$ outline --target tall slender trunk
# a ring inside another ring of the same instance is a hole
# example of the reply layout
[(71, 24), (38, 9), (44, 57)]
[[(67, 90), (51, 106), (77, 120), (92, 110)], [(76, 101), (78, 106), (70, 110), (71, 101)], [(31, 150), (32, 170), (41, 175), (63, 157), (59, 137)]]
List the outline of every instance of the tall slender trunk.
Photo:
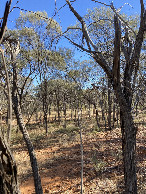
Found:
[(64, 114), (64, 128), (66, 128), (66, 94), (64, 92), (64, 112), (63, 110)]
[(61, 118), (60, 113), (60, 104), (58, 98), (57, 100), (57, 109), (58, 119), (59, 123)]
[[(88, 104), (88, 114), (90, 120), (91, 117), (91, 103), (89, 99)], [(89, 97), (90, 99), (90, 96)]]
[(28, 151), (29, 153), (31, 165), (33, 173), (35, 188), (36, 193), (38, 194), (42, 194), (43, 192), (41, 184), (41, 181), (38, 168), (37, 161), (34, 150), (33, 145), (31, 141), (28, 133), (24, 124), (21, 111), (20, 107), (18, 103), (18, 98), (17, 94), (13, 94), (12, 100), (13, 102), (13, 108), (16, 116), (17, 122), (19, 126), (21, 133), (22, 131), (23, 137), (27, 146)]
[(79, 193), (83, 194), (83, 185), (84, 187), (83, 182), (83, 167), (84, 163), (83, 159), (84, 161), (83, 154), (83, 136), (82, 131), (81, 120), (80, 116), (81, 118), (81, 113), (79, 107), (79, 98), (78, 100), (77, 106), (78, 120), (77, 118), (78, 122), (78, 126), (80, 129), (80, 144), (81, 158), (81, 192)]
[(4, 70), (5, 70), (6, 80), (7, 89), (8, 99), (8, 123), (7, 136), (7, 140), (10, 144), (11, 137), (12, 123), (12, 102), (11, 93), (11, 89), (10, 85), (9, 76), (6, 63), (4, 55), (4, 50), (3, 52), (2, 48), (0, 48), (1, 53), (3, 62)]
[(109, 78), (108, 80), (108, 127), (111, 131), (111, 103), (112, 105), (111, 96), (111, 86)]
[(41, 179), (39, 173), (37, 161), (35, 154), (35, 153), (32, 142), (31, 141), (25, 125), (24, 124), (23, 118), (22, 116), (20, 103), (17, 91), (18, 90), (17, 85), (17, 72), (16, 61), (16, 57), (15, 53), (12, 53), (13, 75), (13, 82), (12, 95), (12, 99), (14, 112), (16, 116), (17, 121), (20, 131), (22, 132), (25, 143), (26, 143), (30, 158), (31, 165), (33, 173), (35, 189), (36, 194), (42, 194), (43, 192), (41, 184)]
[(42, 87), (43, 93), (43, 106), (44, 118), (44, 122), (46, 133), (47, 136), (48, 134), (48, 108), (47, 95), (47, 91), (48, 93), (47, 88), (47, 81), (44, 77), (44, 84), (42, 85), (43, 89)]
[(113, 99), (113, 123), (112, 128), (114, 128), (115, 122), (116, 121), (115, 114), (115, 103)]
[(95, 111), (96, 115), (96, 122), (98, 127), (100, 128), (100, 126), (98, 118), (98, 112), (96, 104), (94, 102), (94, 106), (96, 113)]

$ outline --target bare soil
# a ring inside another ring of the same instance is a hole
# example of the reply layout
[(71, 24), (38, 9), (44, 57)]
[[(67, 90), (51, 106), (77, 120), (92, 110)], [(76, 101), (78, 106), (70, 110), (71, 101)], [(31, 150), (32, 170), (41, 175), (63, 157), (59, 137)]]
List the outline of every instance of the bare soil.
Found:
[[(81, 160), (80, 141), (79, 129), (70, 122), (65, 129), (57, 124), (49, 124), (49, 133), (46, 137), (43, 127), (37, 128), (35, 124), (33, 124), (28, 127), (31, 138), (34, 145), (38, 162), (42, 183), (43, 191), (44, 193), (67, 194), (80, 193)], [(82, 126), (83, 136), (84, 158), (84, 193), (88, 194), (123, 193), (123, 169), (122, 160), (121, 141), (120, 130), (117, 128), (110, 131), (95, 129), (92, 122), (86, 121)], [(13, 132), (12, 148), (15, 160), (18, 166), (18, 171), (21, 194), (34, 194), (35, 192), (33, 178), (27, 149), (20, 133)], [(146, 142), (144, 128), (141, 124), (138, 129), (137, 142), (137, 165), (138, 187), (140, 194), (144, 194), (146, 189), (145, 173), (146, 155), (146, 147), (145, 149)]]

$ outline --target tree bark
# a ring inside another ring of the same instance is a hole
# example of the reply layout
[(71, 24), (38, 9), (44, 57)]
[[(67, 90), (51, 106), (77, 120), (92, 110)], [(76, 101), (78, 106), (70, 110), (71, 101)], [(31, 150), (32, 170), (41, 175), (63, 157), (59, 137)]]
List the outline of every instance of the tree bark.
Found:
[[(16, 59), (16, 55), (15, 51), (12, 50), (11, 57), (12, 57), (13, 73), (13, 80), (12, 95), (12, 99), (14, 112), (17, 120), (17, 123), (21, 132), (22, 132), (25, 143), (26, 143), (30, 158), (31, 165), (33, 173), (35, 189), (36, 194), (42, 194), (43, 192), (41, 184), (41, 179), (39, 173), (37, 161), (35, 154), (35, 153), (32, 142), (31, 141), (25, 125), (24, 124), (24, 123), (21, 111), (21, 105), (19, 99), (19, 97), (17, 91), (18, 91), (17, 84), (17, 74)], [(18, 42), (16, 41), (15, 43), (17, 47)]]
[(44, 119), (45, 128), (46, 132), (46, 135), (48, 135), (48, 108), (47, 95), (47, 91), (48, 93), (47, 89), (48, 91), (47, 86), (47, 81), (48, 80), (44, 79), (44, 83), (42, 87), (44, 88), (42, 88), (43, 94), (43, 105)]
[(67, 117), (66, 112), (66, 94), (64, 92), (64, 103), (63, 101), (64, 105), (63, 111), (64, 113), (64, 128), (66, 128), (66, 122), (67, 124), (66, 117)]
[[(125, 189), (125, 193), (127, 194), (131, 193), (132, 194), (136, 194), (137, 192), (137, 185), (136, 168), (136, 162), (135, 158), (136, 146), (136, 128), (134, 125), (132, 117), (130, 113), (126, 114), (125, 113), (125, 111), (120, 111), (121, 128), (122, 138), (122, 147), (123, 155), (124, 171)], [(127, 117), (125, 115), (126, 115), (130, 118), (125, 118)]]
[(112, 128), (114, 128), (115, 122), (116, 121), (115, 114), (115, 102), (113, 100), (113, 123)]
[[(125, 189), (125, 193), (128, 194), (137, 194), (137, 185), (136, 166), (136, 156), (135, 158), (136, 152), (136, 137), (137, 129), (134, 123), (132, 115), (130, 101), (131, 103), (131, 99), (128, 95), (127, 97), (129, 98), (124, 97), (128, 94), (124, 95), (121, 91), (123, 90), (119, 87), (117, 87), (115, 93), (116, 91), (116, 95), (119, 102), (120, 110), (120, 120), (122, 139), (122, 149), (123, 157), (124, 173)], [(130, 100), (129, 104), (127, 103), (129, 102), (125, 100)]]
[(98, 118), (98, 110), (96, 104), (94, 102), (93, 106), (94, 105), (96, 115), (95, 119), (96, 117), (96, 122), (98, 127), (100, 128), (100, 126)]
[(18, 184), (17, 175), (17, 169), (16, 164), (13, 157), (9, 147), (2, 135), (1, 130), (0, 133), (0, 194), (9, 194), (7, 193), (14, 194), (18, 194), (20, 193)]
[(21, 111), (20, 106), (18, 103), (18, 98), (17, 94), (13, 93), (12, 102), (13, 100), (13, 108), (16, 116), (17, 122), (21, 132), (22, 132), (25, 143), (26, 143), (30, 158), (31, 165), (33, 173), (35, 188), (36, 193), (38, 194), (42, 194), (43, 192), (41, 184), (41, 181), (38, 168), (37, 160), (35, 154), (35, 153), (32, 142), (31, 141), (28, 133), (23, 121), (22, 115)]
[(4, 50), (3, 52), (2, 48), (0, 48), (1, 53), (3, 62), (3, 64), (5, 72), (6, 80), (7, 89), (8, 99), (8, 123), (7, 136), (7, 140), (9, 144), (11, 139), (12, 121), (12, 105), (11, 90), (10, 85), (9, 76), (6, 63), (4, 55)]
[(111, 96), (111, 86), (109, 78), (108, 81), (108, 127), (110, 131), (112, 129), (111, 124), (111, 103), (112, 105)]

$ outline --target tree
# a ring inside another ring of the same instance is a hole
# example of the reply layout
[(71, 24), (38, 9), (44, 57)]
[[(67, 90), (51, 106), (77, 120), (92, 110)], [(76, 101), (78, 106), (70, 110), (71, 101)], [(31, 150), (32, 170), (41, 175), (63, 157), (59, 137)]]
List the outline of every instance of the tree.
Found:
[(31, 165), (33, 173), (35, 188), (36, 193), (38, 194), (42, 194), (43, 192), (41, 184), (41, 180), (38, 169), (37, 160), (35, 154), (33, 145), (31, 141), (25, 125), (23, 120), (23, 116), (22, 116), (20, 100), (18, 95), (18, 91), (17, 74), (17, 57), (16, 59), (18, 52), (19, 54), (19, 41), (17, 40), (12, 40), (12, 43), (9, 38), (9, 42), (11, 53), (11, 57), (13, 69), (13, 80), (12, 95), (12, 99), (14, 112), (16, 116), (17, 122), (21, 132), (22, 132), (23, 136), (24, 139), (27, 146), (28, 151), (29, 153)]
[[(31, 165), (33, 173), (35, 189), (36, 193), (43, 193), (38, 167), (33, 145), (30, 138), (23, 120), (22, 109), (22, 102), (24, 99), (25, 95), (24, 94), (24, 90), (26, 93), (27, 87), (26, 87), (28, 80), (33, 80), (29, 77), (34, 73), (36, 66), (36, 65), (33, 54), (36, 50), (31, 48), (36, 45), (40, 40), (37, 35), (33, 29), (29, 29), (25, 28), (27, 29), (22, 29), (18, 31), (9, 31), (10, 36), (6, 36), (4, 44), (6, 48), (6, 52), (7, 56), (9, 55), (11, 62), (13, 78), (12, 93), (12, 99), (14, 112), (16, 116), (17, 122), (21, 131), (23, 135), (23, 137), (27, 146), (30, 158)], [(22, 76), (23, 74), (23, 70), (29, 71), (26, 67), (29, 67), (30, 74), (29, 72), (27, 76), (23, 76), (25, 77), (25, 79), (21, 79), (21, 83), (18, 83), (18, 78)], [(31, 36), (34, 42), (34, 45), (29, 45), (29, 41)], [(28, 40), (24, 42), (24, 37), (26, 36)], [(29, 51), (27, 48), (28, 44), (29, 46)], [(21, 50), (21, 54), (20, 56), (20, 52)], [(23, 59), (23, 63), (21, 63), (22, 61)]]
[[(120, 113), (122, 140), (123, 159), (124, 167), (125, 191), (127, 193), (137, 193), (137, 188), (136, 165), (135, 155), (136, 143), (136, 135), (137, 129), (134, 123), (131, 110), (132, 108), (132, 104), (133, 93), (132, 89), (134, 82), (133, 77), (137, 76), (137, 70), (139, 66), (139, 62), (140, 54), (144, 37), (144, 33), (146, 29), (146, 12), (144, 6), (143, 0), (140, 0), (141, 8), (140, 24), (139, 29), (137, 33), (133, 30), (114, 7), (113, 4), (108, 5), (114, 13), (114, 26), (113, 47), (111, 47), (112, 57), (109, 52), (104, 52), (105, 48), (108, 51), (107, 45), (100, 50), (97, 45), (100, 42), (95, 42), (92, 36), (89, 31), (84, 18), (74, 9), (69, 0), (66, 0), (70, 10), (78, 20), (81, 25), (78, 27), (87, 46), (87, 47), (81, 45), (73, 41), (66, 36), (65, 37), (73, 44), (82, 50), (90, 54), (93, 58), (102, 68), (106, 74), (114, 90), (118, 103), (120, 107)], [(99, 18), (99, 21), (105, 20), (102, 25), (104, 28), (104, 23), (107, 18)], [(123, 65), (120, 59), (125, 60)], [(124, 30), (120, 29), (122, 24)], [(91, 21), (90, 26), (94, 27)], [(67, 29), (77, 29), (76, 27)], [(123, 70), (123, 80), (122, 77), (122, 72)], [(122, 37), (123, 33), (126, 34)]]
[[(9, 193), (16, 194), (20, 193), (18, 188), (17, 173), (17, 169), (16, 164), (14, 160), (8, 144), (7, 145), (7, 141), (8, 139), (9, 141), (9, 136), (10, 132), (8, 135), (8, 138), (6, 141), (1, 132), (2, 129), (0, 129), (0, 193), (3, 194)], [(11, 4), (12, 1), (11, 0), (6, 2), (5, 10), (3, 18), (2, 26), (0, 30), (0, 45), (2, 42), (5, 34), (7, 22), (8, 17)], [(3, 61), (2, 63), (4, 67), (6, 76), (6, 80), (9, 98), (9, 118), (11, 118), (11, 107), (10, 92), (11, 94), (9, 82), (8, 73), (5, 62), (2, 48), (1, 47), (1, 52)], [(9, 125), (8, 133), (11, 129), (11, 126)]]
[[(31, 51), (31, 55), (28, 53), (35, 63), (35, 67), (36, 71), (40, 74), (39, 78), (40, 78), (39, 82), (41, 82), (42, 97), (43, 107), (44, 118), (44, 122), (46, 133), (47, 135), (48, 131), (48, 106), (47, 85), (47, 80), (52, 76), (51, 73), (52, 69), (54, 71), (57, 66), (63, 61), (60, 55), (55, 50), (54, 52), (54, 47), (56, 44), (55, 40), (53, 43), (54, 37), (55, 36), (56, 36), (61, 32), (59, 24), (54, 20), (52, 18), (48, 18), (47, 13), (45, 12), (37, 12), (36, 14), (28, 12), (26, 13), (22, 13), (22, 11), (19, 17), (16, 22), (16, 25), (18, 29), (25, 32), (27, 27), (30, 30), (28, 30), (32, 36), (28, 37), (29, 36), (25, 33), (25, 36), (27, 36), (27, 44), (24, 42), (23, 44), (27, 51), (28, 49), (25, 47), (28, 45)], [(22, 34), (22, 38), (24, 38), (24, 34)], [(31, 33), (32, 30), (34, 34)], [(59, 57), (60, 61), (57, 59)], [(33, 41), (29, 41), (32, 40), (33, 38)]]

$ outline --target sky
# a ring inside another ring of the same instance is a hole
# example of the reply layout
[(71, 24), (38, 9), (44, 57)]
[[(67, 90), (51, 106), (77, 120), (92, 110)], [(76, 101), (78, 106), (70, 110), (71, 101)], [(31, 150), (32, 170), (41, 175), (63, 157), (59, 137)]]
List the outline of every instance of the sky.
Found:
[[(55, 11), (55, 7), (57, 8), (58, 9), (65, 5), (66, 1), (64, 0), (20, 0), (18, 4), (16, 5), (17, 0), (12, 0), (12, 3), (11, 8), (15, 6), (15, 5), (21, 8), (22, 9), (32, 11), (45, 11), (48, 13), (48, 17), (52, 17), (54, 15)], [(62, 31), (66, 30), (68, 26), (73, 25), (75, 24), (77, 20), (73, 14), (69, 9), (69, 8), (67, 4), (66, 6), (62, 8), (54, 18), (60, 25), (62, 27)], [(128, 3), (131, 5), (126, 4), (122, 9), (121, 12), (123, 12), (127, 14), (127, 15), (132, 14), (140, 14), (140, 0), (113, 0), (113, 2), (114, 6), (118, 9), (119, 8), (126, 3)], [(101, 4), (93, 2), (92, 0), (76, 0), (73, 4), (73, 6), (78, 12), (81, 16), (84, 16), (87, 12), (88, 9), (93, 9), (94, 7), (98, 7), (102, 6)], [(17, 19), (21, 11), (18, 9), (13, 9), (13, 11), (9, 14), (8, 23), (7, 25), (9, 29), (14, 29), (15, 21), (16, 17)], [(5, 6), (6, 0), (0, 0), (0, 19), (1, 17), (2, 19)], [(64, 46), (68, 47), (72, 46), (68, 43), (67, 39), (65, 42), (60, 43), (60, 46)], [(108, 4), (110, 4), (112, 0), (101, 0), (101, 2)], [(56, 2), (56, 6), (55, 6), (55, 2)]]
[[(56, 1), (56, 5), (57, 9), (58, 9), (64, 5), (65, 5), (65, 0), (20, 0), (18, 4), (17, 5), (16, 4), (17, 0), (12, 0), (12, 4), (11, 8), (16, 5), (16, 6), (17, 6), (23, 9), (33, 11), (45, 11), (48, 13), (48, 17), (52, 17), (54, 15), (55, 11), (55, 3)], [(127, 14), (139, 14), (140, 12), (140, 0), (113, 0), (113, 3), (116, 8), (117, 8), (121, 7), (124, 3), (128, 3), (131, 5), (125, 5), (122, 9), (121, 11)], [(61, 9), (58, 14), (55, 18), (60, 24), (64, 31), (66, 27), (67, 29), (67, 26), (75, 24), (76, 19), (70, 11), (68, 7), (68, 5), (67, 5)], [(93, 2), (92, 0), (76, 0), (73, 4), (73, 5), (75, 8), (82, 16), (86, 14), (87, 13), (87, 9), (91, 9), (94, 7), (101, 6), (101, 4)], [(18, 9), (14, 9), (10, 14), (9, 16), (8, 27), (11, 28), (14, 26), (14, 20), (19, 16), (20, 10)], [(1, 0), (0, 3), (0, 19), (3, 15), (4, 9), (6, 1), (7, 0)], [(101, 2), (105, 3), (110, 4), (111, 0), (101, 0)], [(130, 7), (132, 6), (133, 8)]]

